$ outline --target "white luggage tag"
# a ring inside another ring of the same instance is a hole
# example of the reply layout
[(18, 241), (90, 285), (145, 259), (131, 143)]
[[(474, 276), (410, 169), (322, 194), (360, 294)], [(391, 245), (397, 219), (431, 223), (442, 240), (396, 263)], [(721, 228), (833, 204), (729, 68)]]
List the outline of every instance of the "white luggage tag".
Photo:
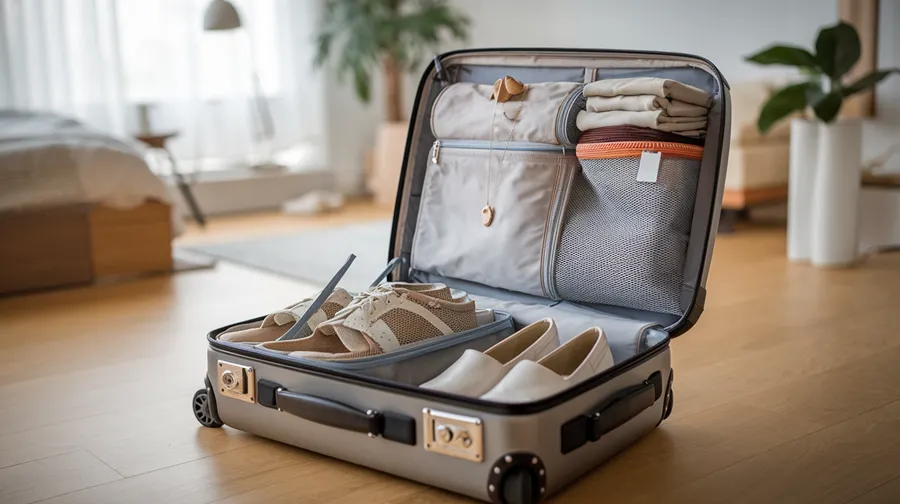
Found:
[(641, 155), (636, 181), (641, 182), (649, 182), (653, 183), (657, 182), (658, 178), (659, 167), (661, 159), (661, 153), (657, 152), (643, 151)]

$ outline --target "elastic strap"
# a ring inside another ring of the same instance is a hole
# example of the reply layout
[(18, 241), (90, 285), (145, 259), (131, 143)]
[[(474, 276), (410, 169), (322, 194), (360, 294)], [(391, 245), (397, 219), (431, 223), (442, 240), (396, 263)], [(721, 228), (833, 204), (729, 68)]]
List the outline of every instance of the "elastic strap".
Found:
[(293, 340), (298, 338), (302, 330), (314, 313), (321, 307), (337, 286), (338, 282), (340, 281), (356, 258), (355, 254), (351, 254), (344, 264), (337, 272), (314, 300), (306, 311), (294, 324), (287, 332), (275, 341)]

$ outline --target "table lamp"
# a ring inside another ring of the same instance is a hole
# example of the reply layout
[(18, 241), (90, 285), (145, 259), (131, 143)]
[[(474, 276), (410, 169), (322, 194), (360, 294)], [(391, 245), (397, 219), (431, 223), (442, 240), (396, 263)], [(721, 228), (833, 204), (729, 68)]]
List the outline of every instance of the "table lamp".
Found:
[[(267, 144), (264, 162), (250, 167), (254, 169), (282, 169), (285, 167), (273, 162), (271, 144), (274, 138), (275, 132), (274, 123), (269, 106), (263, 94), (255, 62), (255, 58), (251, 44), (250, 55), (254, 95), (253, 99), (256, 112), (260, 122), (260, 140)], [(204, 14), (203, 27), (204, 31), (225, 31), (243, 28), (240, 15), (236, 7), (227, 0), (212, 0)]]

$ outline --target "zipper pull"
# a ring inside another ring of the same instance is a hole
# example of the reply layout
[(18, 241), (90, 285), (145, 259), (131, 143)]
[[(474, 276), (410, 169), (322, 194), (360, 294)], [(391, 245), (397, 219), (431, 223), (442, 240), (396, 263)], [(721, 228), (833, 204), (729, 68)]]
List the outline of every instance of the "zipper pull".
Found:
[(441, 82), (443, 88), (443, 83), (447, 82), (448, 80), (440, 60), (440, 56), (435, 56), (433, 60), (435, 68), (435, 76), (437, 81)]
[(432, 162), (435, 164), (438, 164), (439, 158), (440, 149), (441, 145), (440, 140), (436, 140), (433, 144)]

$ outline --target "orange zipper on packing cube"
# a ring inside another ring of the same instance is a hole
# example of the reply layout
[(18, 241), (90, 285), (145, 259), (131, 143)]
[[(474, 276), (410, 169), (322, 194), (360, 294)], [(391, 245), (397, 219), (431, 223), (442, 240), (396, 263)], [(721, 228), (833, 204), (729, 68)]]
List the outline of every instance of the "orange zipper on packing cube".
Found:
[(658, 152), (666, 155), (698, 160), (702, 158), (703, 147), (694, 145), (671, 142), (637, 141), (625, 141), (621, 142), (595, 143), (577, 144), (576, 149), (576, 156), (581, 159), (603, 159), (629, 157), (640, 157), (643, 151)]

